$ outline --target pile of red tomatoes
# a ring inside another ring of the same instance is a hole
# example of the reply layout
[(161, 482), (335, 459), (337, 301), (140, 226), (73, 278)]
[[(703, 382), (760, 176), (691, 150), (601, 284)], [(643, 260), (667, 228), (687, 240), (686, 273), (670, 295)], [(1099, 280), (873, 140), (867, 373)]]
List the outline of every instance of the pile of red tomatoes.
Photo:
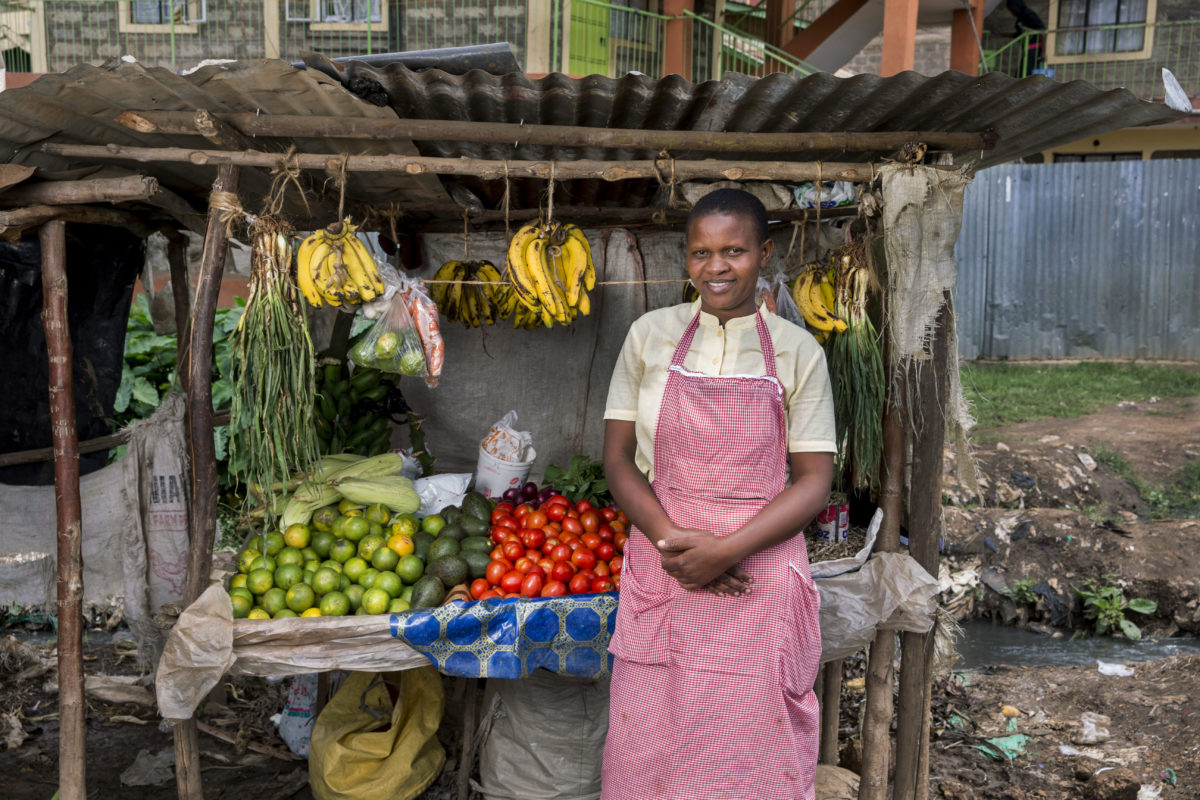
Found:
[(624, 513), (614, 508), (595, 508), (586, 499), (573, 503), (562, 494), (554, 494), (541, 504), (501, 502), (491, 513), (490, 537), (495, 544), (485, 576), (472, 582), (470, 592), (475, 599), (561, 596), (619, 590), (624, 548), (630, 523)]

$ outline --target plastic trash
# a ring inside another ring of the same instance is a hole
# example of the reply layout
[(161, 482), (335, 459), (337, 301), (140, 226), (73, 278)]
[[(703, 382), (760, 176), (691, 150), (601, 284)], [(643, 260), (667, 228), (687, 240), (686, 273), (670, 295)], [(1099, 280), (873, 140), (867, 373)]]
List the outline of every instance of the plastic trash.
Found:
[(1108, 676), (1125, 677), (1134, 675), (1135, 669), (1122, 664), (1097, 660), (1099, 674)]
[(1110, 717), (1092, 712), (1084, 712), (1080, 717), (1081, 732), (1071, 740), (1076, 744), (1097, 744), (1107, 741), (1111, 738), (1107, 726), (1111, 724)]
[(1031, 738), (1025, 734), (1016, 733), (1004, 736), (990, 738), (981, 743), (971, 746), (989, 758), (998, 761), (1013, 761), (1016, 757), (1025, 753), (1025, 747)]

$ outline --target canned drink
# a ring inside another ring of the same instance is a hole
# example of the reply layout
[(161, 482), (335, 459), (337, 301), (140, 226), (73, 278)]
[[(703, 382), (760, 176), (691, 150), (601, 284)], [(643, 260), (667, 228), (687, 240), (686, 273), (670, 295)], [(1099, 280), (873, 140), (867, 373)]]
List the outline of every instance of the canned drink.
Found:
[(834, 543), (838, 541), (837, 537), (838, 533), (838, 514), (836, 506), (830, 505), (818, 514), (816, 519), (817, 535), (817, 540), (821, 542)]
[(849, 508), (848, 504), (843, 502), (837, 505), (837, 541), (841, 542), (848, 539), (849, 522)]

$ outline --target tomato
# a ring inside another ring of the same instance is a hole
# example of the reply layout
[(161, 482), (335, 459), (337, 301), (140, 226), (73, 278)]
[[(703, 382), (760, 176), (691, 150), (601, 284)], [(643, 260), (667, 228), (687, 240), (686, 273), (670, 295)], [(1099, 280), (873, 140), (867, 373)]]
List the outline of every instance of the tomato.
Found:
[(602, 541), (598, 534), (594, 533), (586, 533), (581, 536), (581, 542), (587, 547), (592, 550), (595, 550)]
[(593, 509), (593, 505), (586, 499), (582, 499), (575, 504), (575, 508), (581, 515), (584, 513)]
[(614, 586), (612, 581), (606, 577), (598, 577), (592, 582), (591, 589), (592, 592), (605, 592), (613, 590)]
[(530, 574), (525, 576), (520, 589), (522, 596), (527, 597), (536, 597), (540, 595), (543, 588), (544, 580), (542, 576), (535, 574)]
[(504, 526), (498, 525), (494, 525), (490, 528), (489, 535), (490, 539), (497, 544), (502, 544), (508, 537), (512, 530)]
[(529, 572), (530, 568), (536, 566), (536, 561), (525, 556), (522, 556), (515, 561), (513, 567), (514, 569), (522, 574), (526, 574)]
[(611, 575), (610, 565), (604, 561), (598, 561), (592, 571), (599, 577), (607, 577)]
[(520, 541), (510, 539), (502, 544), (504, 557), (513, 561), (525, 555), (525, 549), (523, 545)]
[(495, 589), (490, 589), (484, 593), (477, 599), (484, 601), (495, 598), (502, 598), (503, 596), (501, 592)]
[(549, 573), (550, 577), (554, 580), (566, 583), (575, 575), (576, 571), (575, 567), (568, 561), (555, 562)]
[(628, 537), (624, 532), (615, 534), (613, 543), (618, 552), (623, 552)]
[(489, 583), (484, 577), (473, 580), (470, 586), (470, 593), (473, 598), (477, 600), (481, 598), (481, 596), (491, 588)]
[(571, 562), (582, 570), (586, 570), (595, 566), (597, 560), (596, 555), (593, 551), (585, 547), (581, 546), (572, 553)]
[(563, 533), (566, 534), (581, 535), (584, 531), (583, 526), (578, 519), (571, 517), (567, 517), (562, 520)]
[(621, 522), (623, 526), (628, 527), (629, 523), (629, 520), (626, 514), (622, 511), (618, 509), (617, 516), (617, 520)]
[(540, 511), (532, 511), (521, 521), (525, 528), (541, 528), (547, 524), (549, 520), (546, 514)]
[(489, 555), (492, 560), (503, 558), (503, 550), (502, 545), (498, 544), (490, 551)]
[(502, 578), (504, 574), (512, 569), (512, 563), (503, 559), (493, 559), (487, 566), (485, 573), (485, 578), (491, 586), (499, 586)]
[(520, 529), (521, 523), (514, 516), (508, 515), (503, 517), (498, 521), (493, 524), (504, 527), (515, 531)]
[(546, 502), (546, 505), (562, 505), (569, 508), (571, 504), (570, 500), (562, 494), (554, 494), (549, 497)]
[(561, 545), (561, 541), (556, 537), (548, 537), (541, 547), (543, 553), (549, 555), (555, 546)]
[(613, 575), (620, 575), (623, 569), (623, 557), (618, 555), (609, 560), (609, 566), (610, 570)]
[(593, 532), (597, 531), (601, 521), (599, 516), (596, 512), (588, 510), (580, 513), (580, 522), (584, 530), (588, 532)]
[(545, 542), (547, 538), (546, 532), (539, 528), (527, 528), (522, 531), (521, 536), (522, 541), (527, 548), (531, 548), (540, 549)]
[(586, 577), (584, 573), (578, 573), (571, 578), (568, 587), (571, 594), (580, 594), (590, 592), (591, 588), (591, 583), (590, 579)]
[(617, 513), (612, 507), (604, 507), (597, 510), (604, 522), (611, 522), (617, 518)]
[(616, 574), (612, 577), (614, 588), (618, 591), (620, 590), (621, 578), (621, 574)]
[(520, 598), (521, 596), (518, 590), (517, 592), (512, 592), (504, 594), (503, 597), (505, 599)]
[(598, 559), (605, 562), (610, 561), (616, 554), (616, 549), (612, 542), (602, 541), (595, 549), (596, 554)]
[(562, 524), (558, 521), (551, 521), (542, 529), (546, 531), (548, 536), (556, 536), (562, 533)]
[(595, 580), (598, 576), (593, 569), (588, 568), (586, 569), (581, 569), (579, 574), (585, 574), (589, 581)]
[(517, 570), (514, 569), (504, 574), (499, 585), (502, 591), (507, 595), (512, 593), (519, 592), (520, 588), (525, 576)]
[(525, 574), (528, 578), (529, 575), (536, 575), (540, 577), (544, 580), (547, 578), (547, 573), (538, 565), (534, 563)]
[(499, 506), (492, 510), (490, 517), (490, 523), (494, 525), (499, 523), (501, 519), (511, 518), (511, 512), (512, 508), (511, 505), (506, 509)]
[(611, 526), (607, 523), (602, 522), (597, 529), (597, 535), (604, 541), (612, 541), (615, 537), (615, 532)]
[(518, 522), (522, 521), (524, 517), (534, 510), (531, 504), (523, 503), (514, 508), (513, 515)]
[(552, 549), (549, 555), (551, 559), (556, 562), (570, 562), (572, 550), (567, 544), (561, 544)]
[(579, 549), (586, 549), (580, 540), (575, 538), (568, 542), (568, 545), (573, 552)]
[(542, 597), (562, 596), (567, 594), (567, 586), (564, 582), (556, 580), (552, 580), (545, 583), (541, 592)]
[(545, 512), (548, 518), (552, 521), (557, 521), (561, 520), (566, 516), (567, 508), (564, 504), (552, 503), (544, 506)]
[(551, 573), (556, 562), (547, 556), (544, 556), (537, 561), (537, 565), (547, 576)]

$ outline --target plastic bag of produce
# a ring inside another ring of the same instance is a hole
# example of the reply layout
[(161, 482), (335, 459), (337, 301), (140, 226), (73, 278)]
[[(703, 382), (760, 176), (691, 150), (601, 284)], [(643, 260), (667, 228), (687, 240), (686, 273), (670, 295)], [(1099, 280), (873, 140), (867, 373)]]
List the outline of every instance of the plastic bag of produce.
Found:
[(529, 431), (516, 431), (514, 427), (517, 420), (517, 412), (511, 409), (500, 420), (493, 424), (481, 443), (481, 449), (493, 457), (502, 461), (513, 462), (525, 462), (527, 452), (532, 446), (532, 437)]
[(356, 364), (402, 375), (423, 377), (428, 375), (425, 353), (421, 340), (402, 293), (398, 291), (389, 302), (386, 312), (381, 315), (370, 330), (351, 350), (351, 358)]
[(764, 306), (769, 311), (776, 313), (776, 304), (775, 291), (770, 281), (766, 278), (760, 275), (756, 284), (756, 300)]
[(438, 307), (427, 292), (423, 284), (404, 275), (398, 275), (400, 283), (399, 294), (406, 306), (418, 334), (426, 359), (426, 383), (431, 389), (437, 386), (443, 368), (445, 348), (440, 329)]
[(803, 328), (805, 324), (802, 316), (792, 296), (791, 290), (787, 282), (787, 277), (782, 271), (777, 271), (770, 279), (775, 301), (775, 314)]
[(392, 673), (352, 673), (321, 711), (313, 728), (309, 754), (310, 784), (315, 799), (324, 800), (408, 800), (421, 794), (440, 774), (446, 754), (436, 735), (445, 705), (441, 678), (432, 666)]

